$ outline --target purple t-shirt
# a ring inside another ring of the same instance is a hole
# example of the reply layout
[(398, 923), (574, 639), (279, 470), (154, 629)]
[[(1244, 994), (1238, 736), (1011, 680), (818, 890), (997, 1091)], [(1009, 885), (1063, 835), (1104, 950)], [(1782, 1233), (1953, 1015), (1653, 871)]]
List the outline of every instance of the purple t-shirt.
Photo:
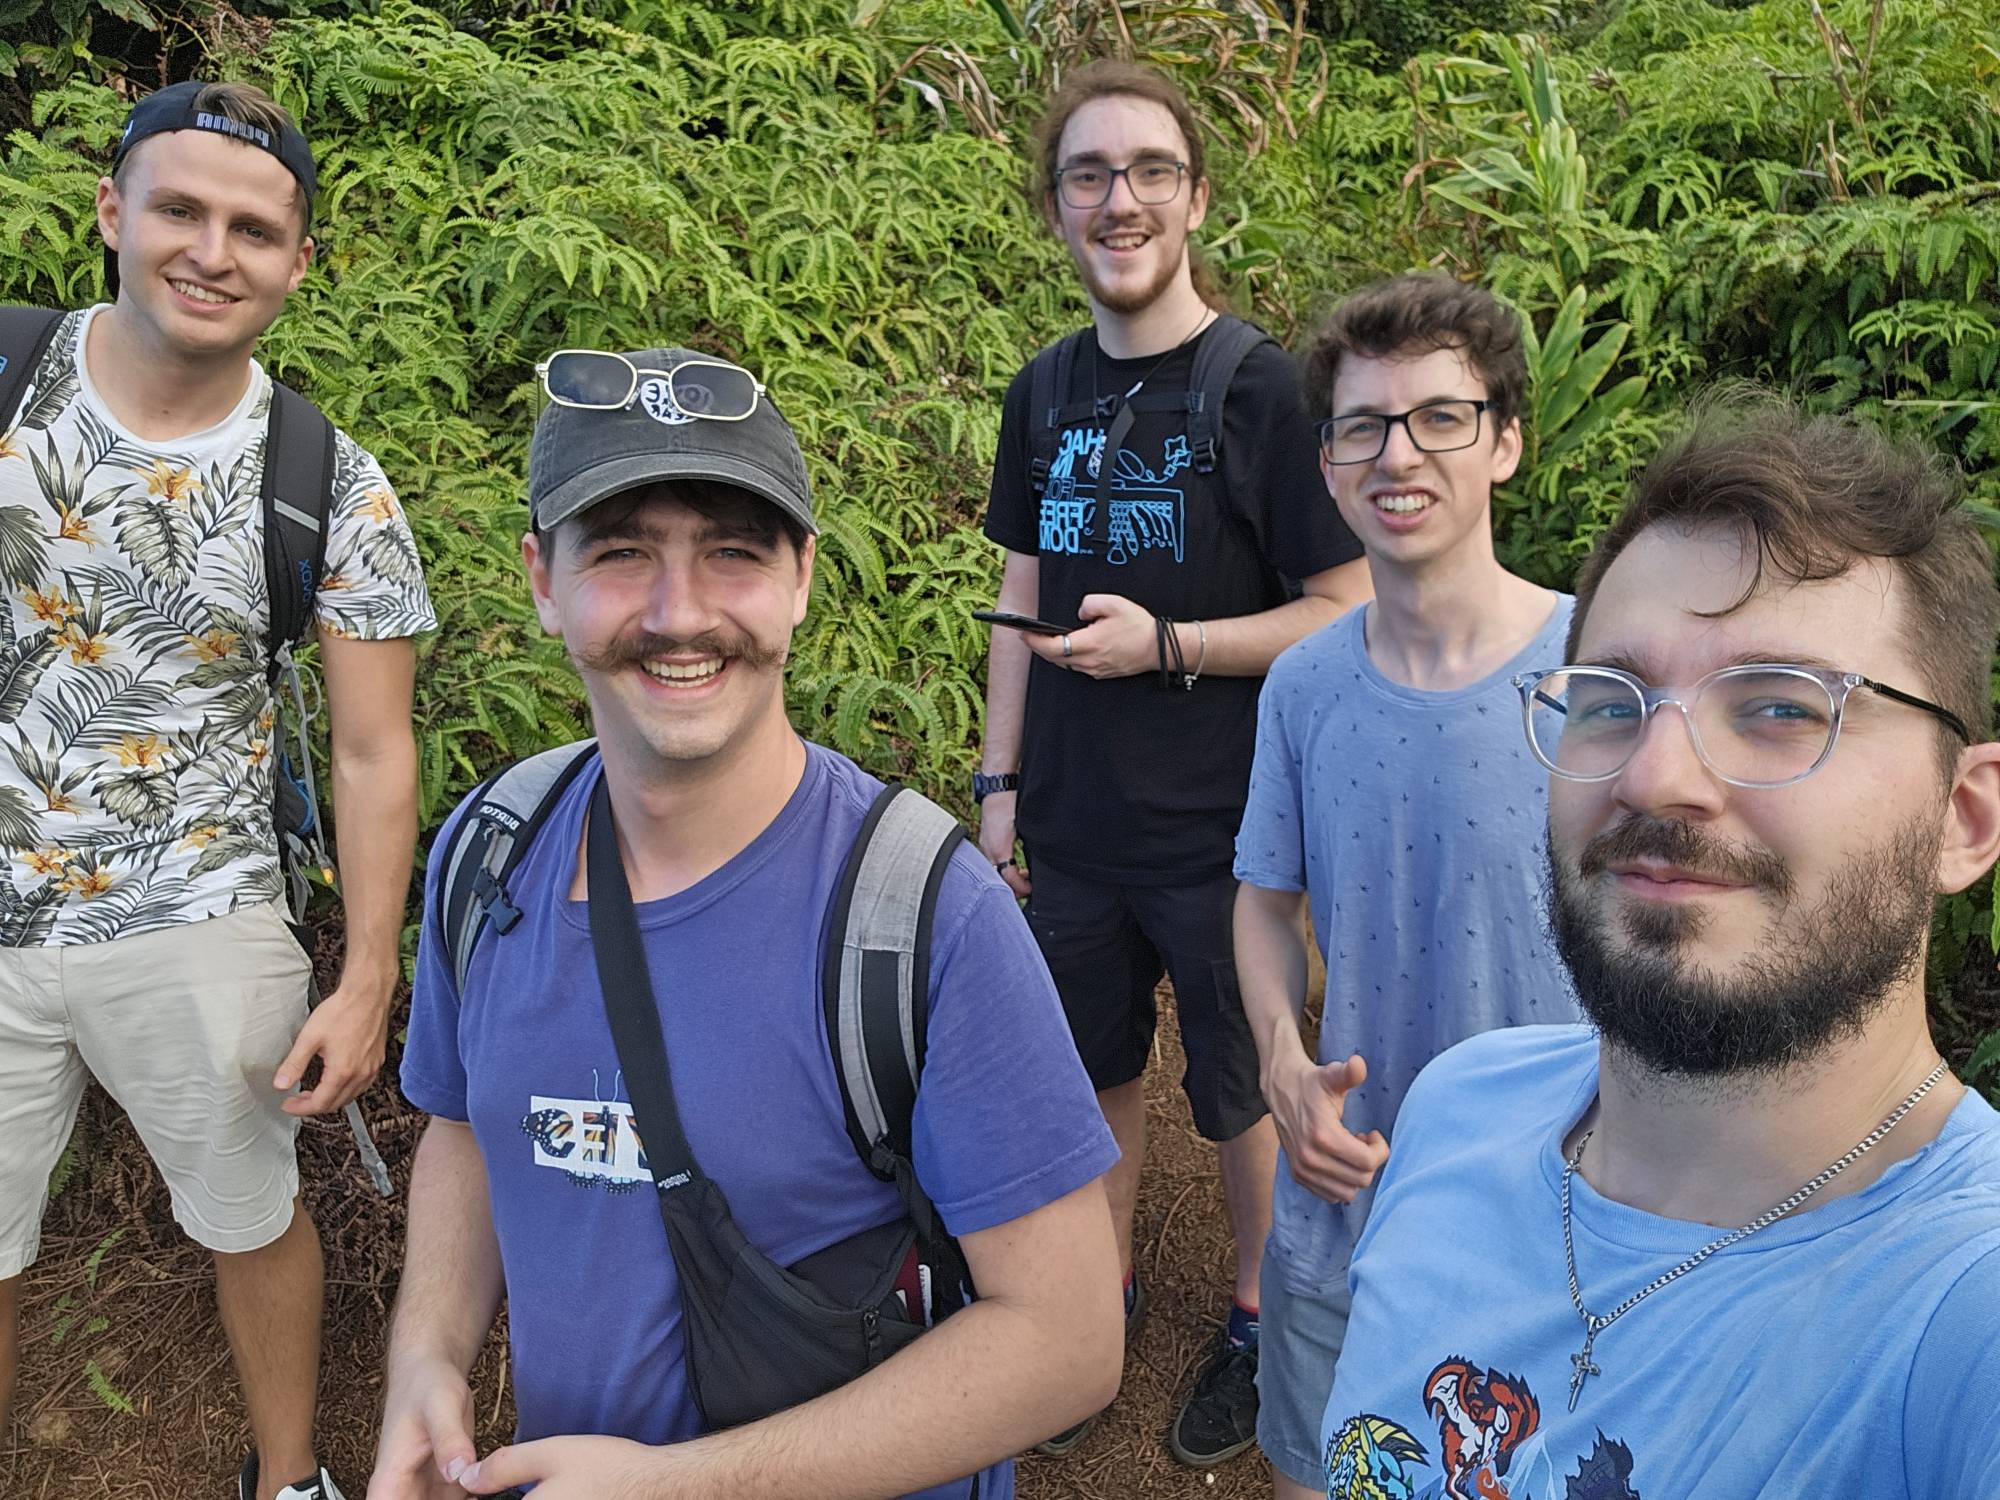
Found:
[[(562, 1434), (612, 1434), (655, 1445), (696, 1436), (699, 1417), (686, 1385), (676, 1270), (629, 1124), (630, 1106), (595, 976), (586, 904), (568, 899), (587, 805), (600, 773), (594, 764), (566, 791), (508, 884), (524, 918), (505, 936), (487, 931), (473, 955), (462, 999), (439, 949), (437, 890), (429, 891), (402, 1077), (404, 1093), (421, 1110), (470, 1123), (484, 1157), (507, 1290), (519, 1440)], [(783, 1265), (902, 1215), (900, 1199), (857, 1160), (825, 1037), (817, 979), (820, 936), (832, 888), (879, 783), (841, 756), (809, 743), (805, 775), (779, 816), (728, 864), (683, 893), (637, 906), (687, 1139), (753, 1245)], [(1018, 1218), (1100, 1176), (1117, 1157), (1034, 939), (1008, 890), (969, 844), (954, 856), (940, 890), (933, 935), (927, 1056), (914, 1123), (915, 1169), (951, 1232), (959, 1237)], [(1011, 1464), (983, 1476), (981, 1500), (1013, 1495)], [(922, 1492), (939, 1500), (966, 1494), (964, 1481)]]

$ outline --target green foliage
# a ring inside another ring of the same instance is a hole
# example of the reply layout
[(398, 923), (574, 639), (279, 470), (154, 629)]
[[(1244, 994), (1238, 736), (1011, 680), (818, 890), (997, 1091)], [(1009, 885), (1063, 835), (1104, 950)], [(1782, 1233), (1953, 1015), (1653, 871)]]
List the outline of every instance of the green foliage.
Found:
[(258, 26), (271, 17), (301, 13), (310, 6), (333, 8), (338, 0), (0, 0), (0, 129), (20, 118), (19, 105), (38, 91), (75, 78), (102, 80), (131, 76), (153, 86), (176, 80), (208, 54), (254, 45)]
[(155, 11), (141, 0), (0, 0), (0, 78), (25, 73), (39, 83), (59, 82), (77, 72), (101, 78), (115, 66), (115, 59), (101, 57), (93, 48), (99, 28), (157, 34), (161, 26)]
[[(120, 1415), (129, 1417), (137, 1415), (137, 1408), (107, 1375), (95, 1358), (85, 1360), (84, 1371), (86, 1383), (94, 1396), (109, 1409)], [(104, 1326), (102, 1320), (92, 1320), (100, 1326)]]
[[(1925, 435), (1966, 470), (1977, 516), (2000, 520), (2000, 29), (1986, 0), (1833, 0), (1820, 12), (1792, 1), (1612, 0), (1600, 5), (1457, 0), (1397, 7), (1230, 0), (476, 0), (441, 8), (286, 1), (300, 15), (269, 32), (194, 27), (221, 70), (257, 77), (308, 118), (326, 182), (317, 266), (263, 354), (380, 456), (408, 502), (445, 629), (424, 651), (418, 710), (426, 825), (485, 770), (586, 727), (575, 678), (530, 611), (517, 560), (533, 359), (554, 346), (684, 343), (758, 368), (801, 435), (824, 518), (815, 604), (793, 654), (791, 704), (803, 729), (884, 772), (954, 795), (979, 740), (984, 639), (966, 613), (993, 595), (998, 557), (977, 532), (1004, 385), (1030, 352), (1085, 317), (1067, 262), (1018, 189), (1038, 93), (1082, 58), (1108, 51), (1161, 63), (1190, 86), (1214, 132), (1206, 248), (1245, 311), (1293, 339), (1324, 304), (1374, 276), (1429, 266), (1491, 285), (1531, 323), (1524, 464), (1496, 507), (1502, 556), (1542, 581), (1563, 583), (1697, 383), (1746, 376)], [(29, 122), (0, 145), (0, 296), (73, 305), (97, 287), (91, 192), (125, 108), (93, 63), (39, 74)], [(1941, 928), (1947, 945), (1993, 921), (1984, 884)], [(34, 17), (101, 15), (82, 0), (55, 0)], [(149, 85), (150, 56), (135, 48), (124, 66)], [(192, 9), (145, 1), (184, 30)]]
[[(949, 788), (962, 785), (977, 735), (983, 638), (963, 616), (998, 584), (994, 552), (967, 523), (981, 509), (1001, 390), (1028, 351), (1079, 319), (1082, 307), (1055, 246), (1029, 213), (992, 197), (1020, 168), (1003, 144), (944, 127), (921, 101), (888, 88), (902, 42), (855, 30), (829, 5), (697, 7), (658, 3), (498, 17), (478, 37), (417, 6), (390, 3), (378, 14), (280, 27), (259, 59), (263, 82), (310, 121), (326, 184), (316, 270), (261, 354), (380, 456), (404, 494), (444, 629), (424, 650), (417, 713), (426, 825), (495, 764), (587, 731), (585, 707), (558, 645), (541, 637), (519, 571), (526, 437), (537, 407), (528, 367), (547, 348), (685, 343), (756, 367), (802, 436), (823, 518), (815, 609), (795, 646), (791, 699), (804, 728), (882, 771)], [(85, 301), (96, 289), (91, 190), (124, 108), (110, 91), (77, 78), (36, 98), (37, 137), (17, 131), (0, 153), (4, 221), (24, 253), (0, 252), (0, 293), (45, 302)]]
[(1314, 14), (1321, 27), (1335, 35), (1366, 40), (1388, 57), (1400, 61), (1421, 52), (1441, 48), (1472, 31), (1502, 32), (1559, 19), (1561, 6), (1533, 0), (1408, 0), (1399, 4), (1383, 4), (1376, 0), (1318, 0)]
[(1524, 317), (1530, 405), (1523, 416), (1524, 454), (1515, 479), (1496, 496), (1496, 521), (1503, 527), (1503, 561), (1524, 574), (1552, 584), (1565, 580), (1587, 547), (1587, 540), (1615, 516), (1624, 477), (1656, 438), (1655, 424), (1624, 420), (1646, 393), (1647, 376), (1633, 374), (1600, 391), (1619, 361), (1632, 329), (1628, 322), (1612, 321), (1593, 329), (1584, 325), (1585, 287), (1572, 287), (1542, 334)]
[(106, 1235), (93, 1250), (85, 1263), (86, 1283), (93, 1292), (96, 1287), (99, 1269), (106, 1254), (124, 1238), (127, 1231), (121, 1228)]
[[(98, 1347), (108, 1360), (114, 1357), (97, 1342), (113, 1326), (109, 1318), (96, 1308), (99, 1300), (99, 1274), (106, 1256), (127, 1236), (127, 1229), (120, 1228), (105, 1235), (85, 1260), (83, 1301), (75, 1289), (63, 1292), (54, 1304), (54, 1322), (47, 1339), (51, 1347), (85, 1351)], [(83, 1379), (91, 1391), (107, 1408), (123, 1416), (136, 1415), (136, 1407), (105, 1371), (96, 1353), (84, 1353), (82, 1364)]]
[(2000, 1029), (1988, 1034), (1974, 1049), (1969, 1059), (1960, 1071), (1962, 1077), (1969, 1082), (1984, 1085), (1989, 1096), (2000, 1095)]

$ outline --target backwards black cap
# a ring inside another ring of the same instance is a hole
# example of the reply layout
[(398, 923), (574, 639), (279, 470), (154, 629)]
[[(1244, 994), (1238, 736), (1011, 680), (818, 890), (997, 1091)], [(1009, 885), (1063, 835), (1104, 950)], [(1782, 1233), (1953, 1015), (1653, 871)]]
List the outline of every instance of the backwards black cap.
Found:
[[(198, 107), (198, 99), (210, 85), (200, 80), (191, 80), (161, 89), (138, 102), (131, 111), (113, 155), (112, 170), (114, 174), (138, 144), (152, 136), (182, 130), (203, 130), (228, 136), (264, 150), (277, 158), (297, 180), (309, 211), (317, 192), (316, 166), (304, 135), (288, 121), (276, 132)], [(105, 247), (105, 282), (108, 293), (115, 297), (119, 286), (115, 252)]]

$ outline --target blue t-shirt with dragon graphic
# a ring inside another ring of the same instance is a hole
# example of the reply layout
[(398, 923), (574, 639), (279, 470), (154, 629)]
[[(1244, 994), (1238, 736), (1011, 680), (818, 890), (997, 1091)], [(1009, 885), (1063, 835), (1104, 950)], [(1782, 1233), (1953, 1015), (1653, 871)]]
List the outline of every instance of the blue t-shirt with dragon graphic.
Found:
[[(2000, 1384), (2000, 1113), (1968, 1090), (1935, 1138), (1862, 1189), (1768, 1226), (1649, 1296), (1597, 1336), (1574, 1411), (1568, 1401), (1584, 1330), (1569, 1298), (1560, 1209), (1561, 1143), (1596, 1095), (1599, 1051), (1594, 1032), (1579, 1026), (1518, 1028), (1484, 1034), (1448, 1051), (1421, 1074), (1404, 1103), (1394, 1149), (1350, 1269), (1353, 1309), (1321, 1436), (1329, 1500), (1754, 1500), (1776, 1496), (1927, 1500), (2000, 1496)], [(1600, 1196), (1579, 1177), (1572, 1184), (1575, 1252), (1585, 1304), (1601, 1314), (1718, 1236), (1714, 1227), (1653, 1216)]]

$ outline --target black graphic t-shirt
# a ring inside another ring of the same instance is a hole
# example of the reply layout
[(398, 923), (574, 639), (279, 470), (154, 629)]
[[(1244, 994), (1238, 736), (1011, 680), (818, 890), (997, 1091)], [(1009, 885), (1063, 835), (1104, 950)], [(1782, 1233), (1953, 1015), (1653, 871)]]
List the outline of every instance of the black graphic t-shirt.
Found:
[[(1063, 431), (1039, 505), (1031, 482), (1030, 379), (1024, 368), (1007, 391), (985, 532), (1002, 547), (1040, 557), (1040, 617), (1074, 623), (1085, 594), (1111, 592), (1176, 620), (1214, 620), (1263, 611), (1287, 600), (1287, 579), (1301, 579), (1362, 555), (1323, 484), (1296, 366), (1286, 353), (1266, 343), (1245, 358), (1227, 395), (1219, 464), (1210, 474), (1194, 470), (1184, 412), (1137, 412), (1116, 456), (1104, 454), (1108, 421), (1087, 422)], [(1031, 854), (1093, 878), (1136, 884), (1176, 883), (1229, 869), (1253, 756), (1259, 677), (1202, 677), (1192, 691), (1162, 687), (1157, 672), (1101, 681), (1034, 659), (1030, 669), (1017, 825)], [(1146, 393), (1185, 391), (1201, 338), (1165, 358), (1093, 359), (1090, 340), (1074, 359), (1065, 405), (1128, 392), (1143, 378)]]

